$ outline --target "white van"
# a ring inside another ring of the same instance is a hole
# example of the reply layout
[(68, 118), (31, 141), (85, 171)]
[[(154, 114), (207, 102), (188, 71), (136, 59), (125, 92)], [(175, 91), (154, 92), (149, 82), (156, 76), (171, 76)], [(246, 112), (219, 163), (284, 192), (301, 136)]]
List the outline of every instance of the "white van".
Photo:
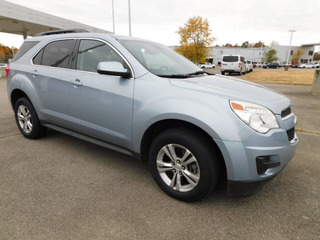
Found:
[(225, 55), (222, 57), (222, 61), (220, 67), (221, 74), (224, 75), (226, 72), (230, 74), (231, 73), (238, 73), (239, 75), (247, 73), (246, 72), (246, 67), (245, 58), (242, 56), (238, 55), (234, 55), (230, 54), (231, 55)]

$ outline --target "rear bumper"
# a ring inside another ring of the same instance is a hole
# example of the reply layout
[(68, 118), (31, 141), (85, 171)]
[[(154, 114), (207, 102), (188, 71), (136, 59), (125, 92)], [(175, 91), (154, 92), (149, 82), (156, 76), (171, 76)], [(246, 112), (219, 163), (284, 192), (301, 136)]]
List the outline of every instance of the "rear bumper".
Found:
[(240, 69), (221, 69), (221, 72), (234, 73), (238, 73), (242, 70)]

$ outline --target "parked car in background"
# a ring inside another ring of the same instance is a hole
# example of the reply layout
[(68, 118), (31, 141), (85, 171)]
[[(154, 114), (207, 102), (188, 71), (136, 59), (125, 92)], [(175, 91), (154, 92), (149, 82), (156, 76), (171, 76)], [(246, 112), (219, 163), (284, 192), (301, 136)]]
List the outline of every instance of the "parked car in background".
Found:
[(246, 72), (246, 66), (245, 59), (243, 56), (237, 55), (225, 55), (222, 57), (222, 61), (220, 66), (220, 70), (222, 75), (225, 75), (225, 73), (237, 73), (238, 75), (245, 74)]
[(0, 68), (4, 68), (8, 66), (6, 63), (0, 63)]
[[(247, 196), (255, 192), (284, 169), (293, 157), (299, 141), (295, 131), (296, 117), (291, 108), (291, 101), (285, 96), (263, 86), (242, 80), (208, 73), (168, 47), (149, 41), (123, 36), (95, 33), (72, 33), (64, 34), (64, 31), (56, 31), (46, 35), (26, 39), (8, 68), (7, 85), (7, 94), (14, 113), (16, 124), (22, 135), (32, 140), (44, 136), (47, 127), (102, 146), (107, 147), (147, 162), (154, 180), (164, 192), (177, 199), (190, 202), (199, 200), (210, 194), (222, 177), (228, 181), (228, 194), (235, 196)], [(223, 57), (224, 71), (245, 71), (244, 59), (241, 55)], [(23, 161), (23, 156), (15, 156), (16, 162)], [(127, 177), (128, 182), (138, 169), (132, 169), (132, 176)], [(121, 168), (127, 168), (125, 161), (121, 161)], [(77, 151), (77, 146), (71, 145), (72, 151)], [(33, 148), (41, 143), (33, 141)]]
[(314, 63), (303, 63), (305, 64), (301, 64), (297, 67), (302, 68), (310, 68), (308, 69), (313, 68), (319, 68), (319, 62), (318, 64)]
[(319, 68), (320, 67), (320, 63), (319, 62), (315, 62), (314, 64), (315, 68)]
[(211, 69), (216, 67), (216, 65), (212, 63), (207, 62), (199, 65), (201, 66), (200, 67), (203, 69)]
[(246, 73), (252, 72), (253, 70), (253, 66), (252, 61), (248, 61), (250, 60), (246, 61)]
[(297, 68), (299, 66), (299, 62), (292, 62), (291, 65), (292, 68)]
[(275, 62), (275, 63), (268, 64), (264, 65), (263, 66), (264, 69), (272, 68), (273, 69), (277, 69), (281, 67), (280, 64)]

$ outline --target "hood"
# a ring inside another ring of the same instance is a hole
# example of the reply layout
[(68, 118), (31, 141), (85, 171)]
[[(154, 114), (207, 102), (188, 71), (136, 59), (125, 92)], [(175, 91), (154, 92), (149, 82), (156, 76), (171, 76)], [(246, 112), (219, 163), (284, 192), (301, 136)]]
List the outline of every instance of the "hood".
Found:
[(210, 76), (198, 77), (193, 78), (179, 79), (170, 79), (170, 82), (173, 86), (183, 88), (209, 93), (226, 98), (232, 100), (240, 100), (254, 103), (259, 104), (268, 108), (276, 114), (281, 114), (281, 111), (288, 107), (291, 103), (289, 99), (280, 93), (258, 84), (253, 83), (235, 78), (217, 75)]

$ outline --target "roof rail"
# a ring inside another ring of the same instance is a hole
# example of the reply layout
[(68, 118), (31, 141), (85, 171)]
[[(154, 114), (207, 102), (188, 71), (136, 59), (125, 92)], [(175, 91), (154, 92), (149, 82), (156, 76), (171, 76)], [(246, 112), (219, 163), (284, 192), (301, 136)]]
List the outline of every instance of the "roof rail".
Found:
[(35, 37), (39, 36), (43, 36), (52, 35), (59, 34), (76, 33), (83, 33), (88, 32), (87, 30), (83, 29), (67, 29), (63, 30), (57, 30), (42, 32), (35, 35)]

